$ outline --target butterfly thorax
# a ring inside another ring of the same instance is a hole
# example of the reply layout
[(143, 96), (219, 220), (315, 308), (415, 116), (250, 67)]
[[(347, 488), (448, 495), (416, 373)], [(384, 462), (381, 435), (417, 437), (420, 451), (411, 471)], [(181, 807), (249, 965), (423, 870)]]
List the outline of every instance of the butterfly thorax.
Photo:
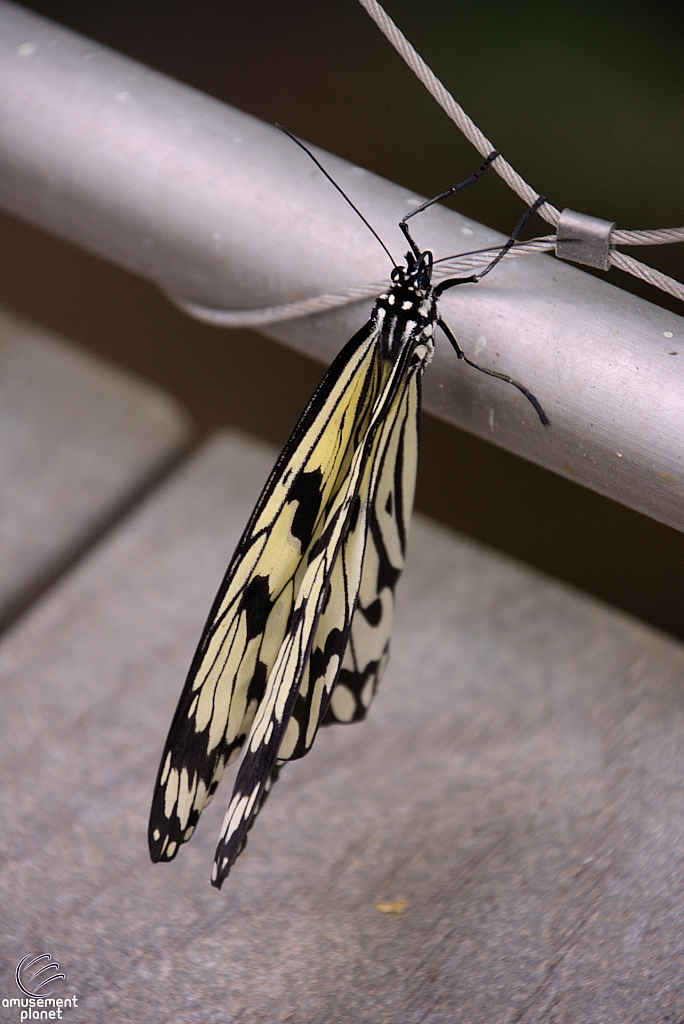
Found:
[(383, 355), (393, 363), (408, 346), (414, 351), (414, 362), (420, 363), (421, 371), (431, 360), (434, 349), (434, 333), (437, 316), (436, 300), (431, 283), (432, 263), (432, 252), (426, 251), (417, 259), (408, 252), (406, 266), (396, 266), (391, 273), (392, 286), (389, 290), (378, 297), (371, 317), (380, 329), (380, 344)]

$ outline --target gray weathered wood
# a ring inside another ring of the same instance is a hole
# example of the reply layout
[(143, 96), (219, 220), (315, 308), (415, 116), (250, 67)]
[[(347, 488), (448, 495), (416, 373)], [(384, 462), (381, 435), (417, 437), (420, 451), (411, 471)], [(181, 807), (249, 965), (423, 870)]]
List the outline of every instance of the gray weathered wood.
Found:
[(158, 390), (93, 358), (88, 353), (0, 310), (0, 626), (62, 566), (70, 561), (135, 494), (140, 492), (184, 448), (189, 436), (188, 424), (174, 403)]
[[(69, 1021), (278, 1022), (587, 1022), (674, 1021), (684, 1005), (682, 854), (684, 847), (684, 647), (606, 607), (417, 517), (399, 603), (391, 663), (367, 723), (324, 730), (307, 758), (286, 768), (221, 894), (208, 885), (211, 859), (231, 781), (226, 777), (191, 842), (169, 866), (148, 862), (145, 833), (152, 784), (165, 734), (204, 615), (274, 453), (251, 441), (227, 435), (214, 441), (67, 576), (6, 635), (0, 648), (3, 706), (0, 728), (1, 812), (2, 998), (15, 995), (14, 966), (27, 953), (51, 952), (68, 975), (60, 994), (76, 993), (81, 1009), (64, 1011)], [(378, 912), (376, 903), (408, 900), (400, 917)]]

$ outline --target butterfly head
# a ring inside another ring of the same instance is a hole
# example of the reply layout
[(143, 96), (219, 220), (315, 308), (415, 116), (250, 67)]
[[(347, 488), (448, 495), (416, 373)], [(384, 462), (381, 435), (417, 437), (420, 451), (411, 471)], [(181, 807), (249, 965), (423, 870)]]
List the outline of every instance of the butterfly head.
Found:
[(391, 273), (392, 285), (408, 288), (419, 298), (426, 298), (431, 290), (431, 278), (433, 266), (433, 257), (431, 251), (426, 250), (417, 257), (410, 251), (406, 253), (406, 266), (395, 266)]

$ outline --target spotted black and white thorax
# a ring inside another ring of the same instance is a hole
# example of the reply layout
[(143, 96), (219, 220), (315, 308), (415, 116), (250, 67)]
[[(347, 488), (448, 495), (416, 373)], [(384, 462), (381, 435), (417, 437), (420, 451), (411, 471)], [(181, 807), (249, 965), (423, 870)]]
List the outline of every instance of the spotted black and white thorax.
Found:
[(370, 318), (380, 331), (380, 348), (383, 356), (393, 362), (407, 346), (413, 348), (413, 364), (419, 364), (422, 372), (433, 358), (435, 326), (437, 322), (437, 300), (431, 284), (433, 259), (431, 251), (424, 251), (418, 260), (409, 251), (406, 267), (396, 266), (391, 273), (392, 286), (389, 292), (379, 295)]

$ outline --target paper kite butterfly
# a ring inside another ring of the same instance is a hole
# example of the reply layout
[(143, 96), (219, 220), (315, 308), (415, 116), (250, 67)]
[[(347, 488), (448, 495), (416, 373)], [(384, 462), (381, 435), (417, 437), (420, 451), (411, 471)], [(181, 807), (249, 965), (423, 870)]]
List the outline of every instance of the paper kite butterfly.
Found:
[[(509, 377), (471, 364), (437, 311), (439, 297), (447, 288), (483, 277), (504, 251), (481, 274), (431, 284), (433, 254), (418, 249), (406, 223), (409, 217), (475, 180), (498, 154), (493, 153), (473, 177), (414, 210), (399, 224), (410, 247), (405, 265), (392, 268), (390, 288), (375, 301), (369, 320), (335, 358), (296, 425), (264, 487), (215, 598), (173, 719), (159, 769), (149, 824), (149, 844), (152, 861), (170, 861), (192, 834), (202, 811), (212, 797), (226, 767), (247, 747), (223, 823), (212, 872), (212, 884), (219, 888), (246, 843), (248, 833), (284, 763), (306, 755), (321, 725), (364, 720), (387, 662), (396, 584), (403, 568), (415, 488), (422, 375), (433, 355), (435, 328), (440, 325), (460, 359), (517, 387), (530, 400), (544, 425), (549, 422), (536, 397)], [(522, 219), (508, 243), (509, 248), (525, 220), (543, 201), (542, 196)]]

